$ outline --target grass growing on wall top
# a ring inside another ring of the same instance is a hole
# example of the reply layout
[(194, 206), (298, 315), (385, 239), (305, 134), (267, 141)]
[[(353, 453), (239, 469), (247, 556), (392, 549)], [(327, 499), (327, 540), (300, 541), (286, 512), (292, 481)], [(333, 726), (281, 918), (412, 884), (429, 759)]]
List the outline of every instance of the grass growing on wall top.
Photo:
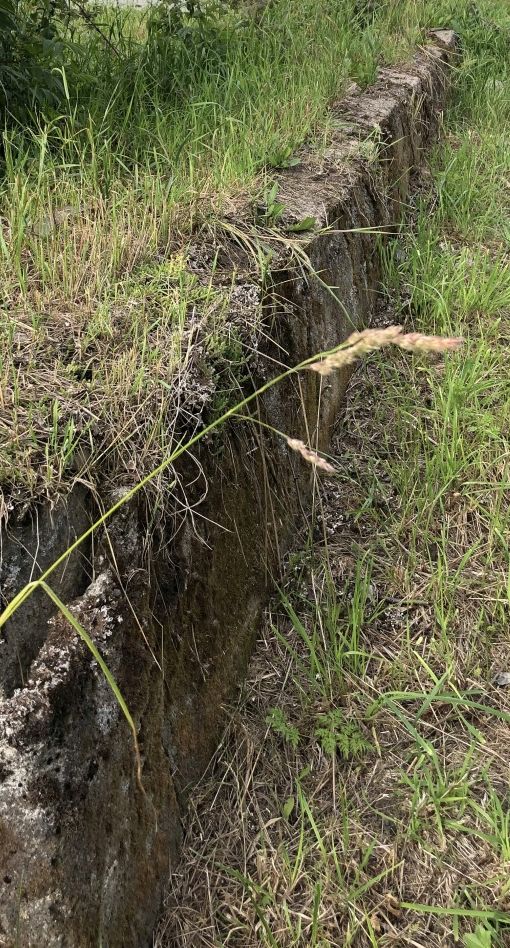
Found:
[[(273, 166), (285, 166), (308, 135), (319, 140), (328, 105), (351, 77), (363, 83), (372, 80), (377, 64), (405, 55), (430, 22), (438, 23), (438, 6), (408, 0), (379, 4), (375, 15), (355, 0), (274, 0), (257, 19), (233, 12), (214, 25), (190, 27), (184, 39), (149, 29), (147, 12), (103, 10), (100, 33), (82, 26), (74, 30), (62, 75), (65, 96), (60, 111), (30, 128), (14, 127), (5, 133), (0, 198), (0, 389), (0, 484), (14, 501), (58, 491), (78, 473), (94, 478), (115, 469), (129, 480), (156, 465), (171, 443), (177, 373), (186, 374), (197, 353), (203, 397), (241, 356), (237, 329), (226, 318), (230, 303), (230, 287), (215, 288), (190, 275), (181, 249), (204, 220), (213, 229), (217, 218), (263, 188)], [(453, 4), (442, 3), (442, 20), (448, 21)], [(257, 320), (242, 305), (242, 320)], [(214, 269), (214, 248), (206, 267)]]

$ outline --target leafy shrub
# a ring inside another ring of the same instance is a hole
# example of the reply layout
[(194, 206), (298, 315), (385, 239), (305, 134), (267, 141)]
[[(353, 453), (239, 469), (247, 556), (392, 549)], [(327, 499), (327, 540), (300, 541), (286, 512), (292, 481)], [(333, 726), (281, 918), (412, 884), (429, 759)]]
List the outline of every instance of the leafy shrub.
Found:
[(23, 120), (34, 108), (57, 104), (63, 92), (62, 74), (56, 69), (62, 62), (63, 43), (59, 36), (57, 26), (59, 12), (57, 0), (33, 0), (23, 3), (18, 0), (0, 0), (0, 119), (3, 127), (9, 119)]
[[(123, 77), (132, 93), (140, 77), (140, 70), (147, 73), (148, 83), (156, 84), (163, 94), (186, 88), (192, 77), (214, 57), (218, 62), (224, 53), (222, 30), (217, 28), (226, 7), (222, 0), (163, 0), (152, 8), (148, 15), (148, 38), (132, 45), (121, 42), (118, 49), (107, 35), (115, 23), (116, 12), (83, 0), (0, 0), (0, 119), (2, 126), (11, 121), (25, 122), (30, 114), (55, 109), (62, 105), (64, 94), (63, 70), (74, 102), (86, 110), (88, 100), (95, 97), (91, 87), (102, 93), (98, 85), (108, 77), (107, 88), (116, 74)], [(95, 49), (98, 53), (93, 64), (91, 58)]]
[[(148, 36), (146, 61), (153, 74), (159, 73), (159, 83), (160, 91), (173, 94), (181, 90), (184, 97), (188, 94), (190, 85), (196, 82), (198, 76), (211, 70), (218, 76), (226, 75), (228, 68), (226, 64), (230, 31), (228, 20), (225, 16), (227, 5), (221, 0), (161, 0), (151, 8), (148, 21)], [(166, 75), (166, 83), (161, 83), (161, 78)]]

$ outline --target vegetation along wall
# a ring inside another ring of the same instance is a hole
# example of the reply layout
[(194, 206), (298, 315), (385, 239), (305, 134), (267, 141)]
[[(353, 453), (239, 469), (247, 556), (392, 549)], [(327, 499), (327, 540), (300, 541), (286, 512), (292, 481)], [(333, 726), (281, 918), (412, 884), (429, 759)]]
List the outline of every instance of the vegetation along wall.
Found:
[[(309, 495), (313, 470), (264, 424), (325, 450), (343, 397), (349, 370), (327, 378), (305, 371), (290, 376), (247, 407), (258, 424), (235, 420), (199, 440), (175, 462), (164, 504), (149, 490), (137, 493), (55, 570), (51, 584), (98, 648), (120, 689), (136, 728), (139, 759), (120, 704), (88, 647), (40, 588), (8, 621), (2, 651), (2, 699), (0, 707), (0, 859), (5, 883), (0, 890), (0, 933), (19, 932), (20, 946), (89, 946), (100, 942), (110, 948), (147, 943), (157, 918), (168, 870), (177, 858), (187, 790), (207, 764), (221, 733), (223, 709), (244, 676), (264, 604)], [(370, 322), (379, 282), (378, 241), (401, 220), (413, 172), (424, 150), (437, 135), (456, 52), (454, 34), (437, 30), (406, 66), (382, 69), (375, 83), (364, 92), (356, 87), (331, 111), (331, 139), (319, 157), (312, 149), (278, 175), (278, 213), (267, 227), (277, 197), (269, 195), (262, 226), (254, 227), (252, 209), (237, 207), (225, 216), (223, 228), (199, 237), (178, 278), (192, 277), (197, 288), (228, 296), (227, 324), (233, 327), (231, 362), (236, 364), (236, 345), (248, 352), (226, 397), (219, 377), (207, 377), (199, 367), (176, 394), (175, 445), (197, 432), (204, 390), (220, 412), (237, 395), (249, 394), (283, 369), (335, 345)], [(33, 578), (33, 562), (26, 550), (36, 550), (39, 569), (47, 569), (99, 513), (91, 485), (78, 482), (70, 494), (51, 508), (43, 503), (8, 521), (1, 545), (2, 592), (6, 602)], [(121, 487), (102, 500), (104, 509), (124, 496)], [(182, 356), (198, 331), (195, 323), (183, 345)]]

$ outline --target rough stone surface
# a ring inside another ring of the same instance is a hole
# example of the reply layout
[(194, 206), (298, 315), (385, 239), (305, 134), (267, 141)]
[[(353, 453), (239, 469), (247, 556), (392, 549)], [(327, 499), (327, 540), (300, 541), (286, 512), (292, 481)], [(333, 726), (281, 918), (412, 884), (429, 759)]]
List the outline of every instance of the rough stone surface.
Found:
[[(90, 522), (90, 506), (88, 494), (84, 487), (77, 485), (68, 499), (59, 501), (54, 507), (40, 506), (27, 512), (25, 516), (3, 530), (0, 536), (0, 607), (4, 607), (25, 584), (39, 577), (86, 529)], [(42, 592), (37, 592), (20, 608), (7, 625), (0, 640), (0, 695), (9, 696), (24, 683), (26, 674), (46, 637), (47, 631), (46, 624), (54, 610), (51, 601)], [(91, 544), (85, 542), (55, 573), (52, 586), (65, 602), (84, 591), (90, 581)]]
[[(40, 601), (8, 633), (9, 672), (0, 714), (0, 944), (36, 948), (137, 948), (149, 943), (168, 872), (177, 857), (187, 788), (206, 766), (222, 728), (222, 710), (244, 675), (270, 584), (309, 493), (310, 470), (264, 430), (231, 426), (226, 436), (206, 445), (180, 465), (177, 474), (190, 503), (198, 502), (207, 481), (208, 495), (179, 525), (164, 525), (150, 554), (146, 551), (146, 512), (141, 504), (126, 504), (94, 547), (92, 583), (84, 590), (83, 564), (76, 560), (59, 589), (98, 646), (118, 682), (137, 725), (142, 762), (142, 790), (137, 783), (131, 734), (104, 678), (85, 647), (60, 616), (51, 616)], [(375, 86), (363, 94), (355, 90), (334, 109), (339, 128), (319, 166), (314, 159), (282, 175), (281, 198), (292, 220), (310, 216), (330, 230), (310, 238), (308, 253), (320, 280), (286, 264), (275, 272), (267, 302), (265, 334), (259, 339), (260, 359), (253, 364), (258, 381), (271, 374), (271, 358), (293, 364), (344, 339), (353, 328), (369, 323), (379, 274), (376, 238), (361, 228), (390, 228), (400, 219), (409, 184), (409, 174), (436, 133), (456, 49), (453, 34), (442, 32), (407, 67), (383, 70)], [(345, 389), (347, 372), (325, 381), (309, 372), (269, 393), (258, 409), (276, 427), (296, 437), (318, 438), (325, 447)], [(73, 500), (55, 532), (48, 511), (39, 518), (40, 547), (51, 560), (66, 535), (80, 530), (81, 516)], [(4, 542), (2, 567), (10, 592), (28, 577), (12, 544), (33, 547), (32, 527), (21, 524), (16, 537)], [(11, 671), (17, 650), (22, 653), (20, 677)]]

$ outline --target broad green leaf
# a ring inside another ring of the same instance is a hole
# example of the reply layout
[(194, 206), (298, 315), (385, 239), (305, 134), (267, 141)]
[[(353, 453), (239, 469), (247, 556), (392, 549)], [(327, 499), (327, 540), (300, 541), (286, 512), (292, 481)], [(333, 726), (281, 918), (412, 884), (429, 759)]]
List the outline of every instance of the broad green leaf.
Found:
[(305, 232), (314, 229), (316, 225), (316, 219), (313, 217), (305, 217), (300, 221), (293, 225), (292, 225), (287, 228), (289, 232), (298, 233)]

